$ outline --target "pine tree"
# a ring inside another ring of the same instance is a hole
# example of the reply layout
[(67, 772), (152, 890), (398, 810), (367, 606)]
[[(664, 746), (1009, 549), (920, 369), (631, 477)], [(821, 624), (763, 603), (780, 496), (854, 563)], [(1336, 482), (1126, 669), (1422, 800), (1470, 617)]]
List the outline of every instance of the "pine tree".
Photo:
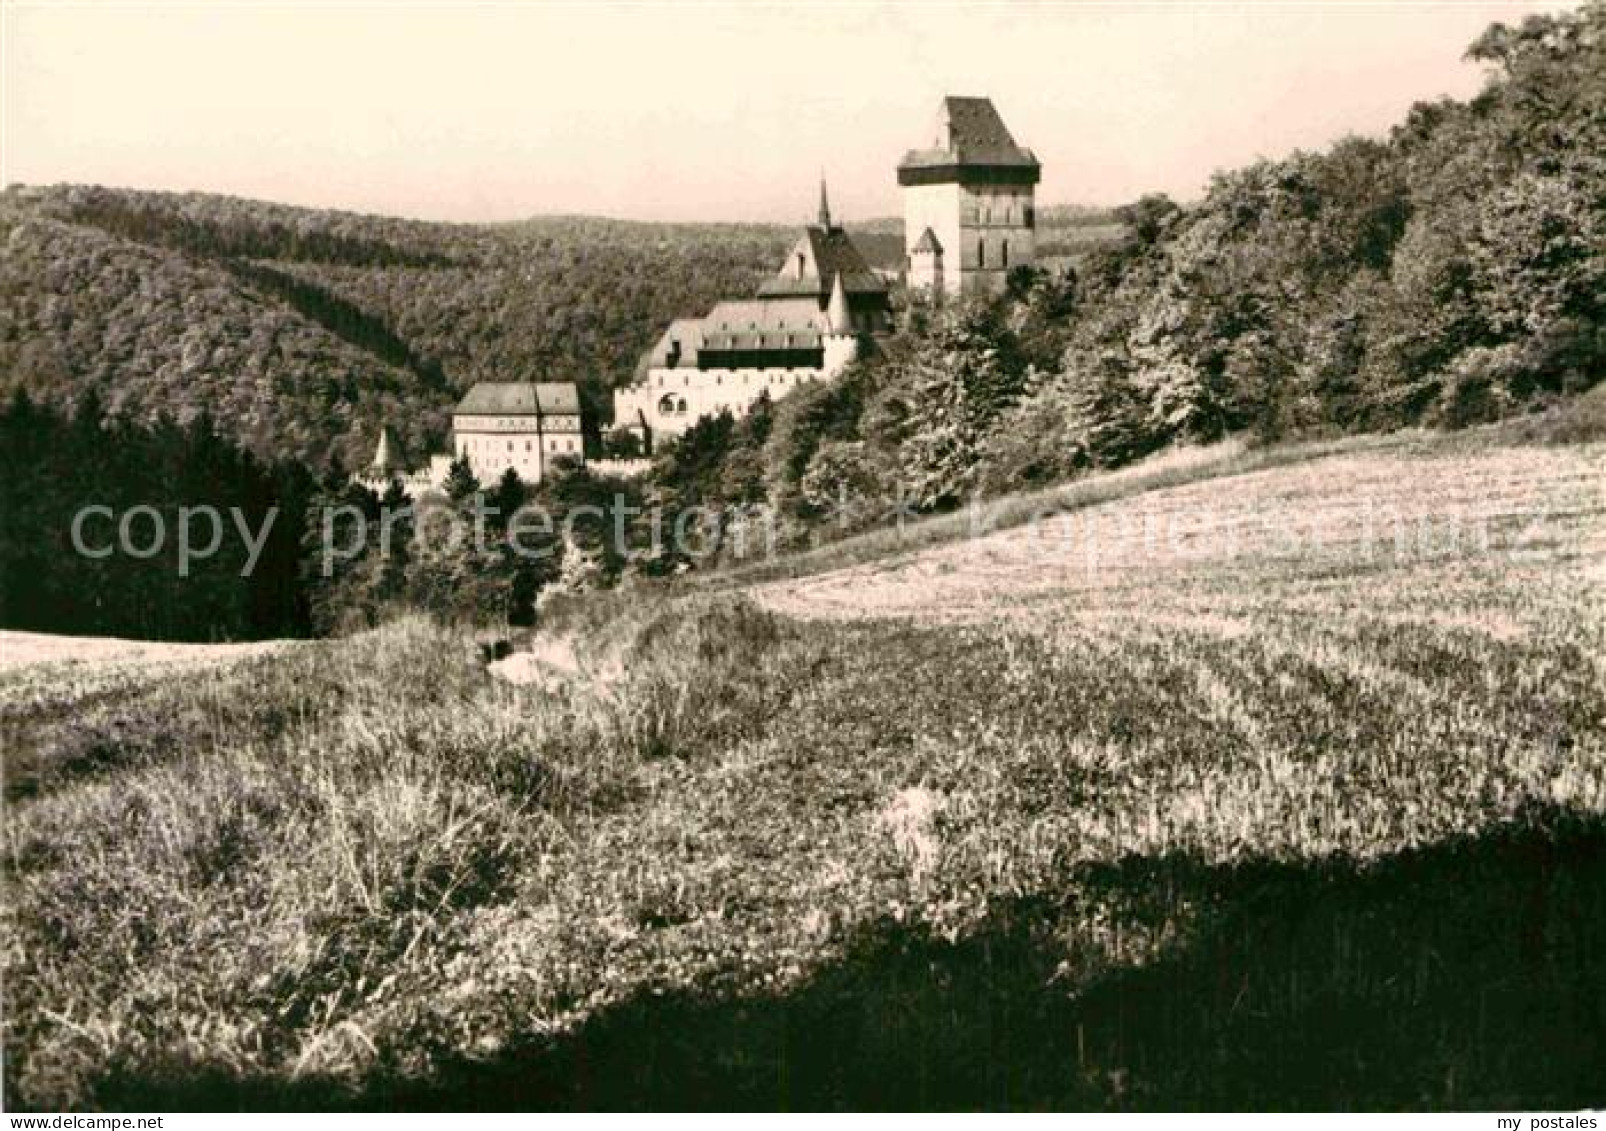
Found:
[(515, 515), (527, 500), (528, 492), (517, 472), (511, 467), (506, 470), (491, 494), (487, 504), (493, 509), (487, 524), (494, 530), (505, 531)]
[(444, 489), (447, 495), (454, 504), (462, 503), (472, 498), (481, 488), (480, 481), (474, 476), (467, 454), (455, 458), (450, 465), (444, 484)]

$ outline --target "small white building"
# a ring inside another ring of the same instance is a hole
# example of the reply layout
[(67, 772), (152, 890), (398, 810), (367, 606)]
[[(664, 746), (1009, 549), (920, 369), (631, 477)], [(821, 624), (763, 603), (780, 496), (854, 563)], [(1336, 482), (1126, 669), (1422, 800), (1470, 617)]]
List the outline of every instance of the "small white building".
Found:
[(455, 409), (452, 417), (453, 452), (456, 457), (466, 457), (473, 473), (483, 486), (493, 486), (510, 468), (526, 483), (539, 483), (559, 458), (583, 463), (584, 448), (578, 387), (572, 383), (482, 382), (472, 387)]

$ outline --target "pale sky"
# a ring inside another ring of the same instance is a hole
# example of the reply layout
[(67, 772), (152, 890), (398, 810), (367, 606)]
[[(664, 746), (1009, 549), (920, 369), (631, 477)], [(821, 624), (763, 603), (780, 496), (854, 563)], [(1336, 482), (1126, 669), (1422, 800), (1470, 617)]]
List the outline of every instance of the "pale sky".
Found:
[(899, 214), (894, 168), (903, 151), (924, 142), (943, 94), (991, 95), (1018, 141), (1033, 148), (1045, 166), (1039, 202), (1121, 203), (1153, 190), (1194, 198), (1213, 170), (1328, 143), (1348, 133), (1382, 135), (1417, 99), (1475, 93), (1483, 74), (1460, 56), (1486, 24), (1571, 5), (1551, 2), (1369, 3), (752, 4), (602, 5), (505, 3), (90, 3), (6, 0), (4, 27), (3, 182), (84, 182), (157, 189), (213, 191), (294, 203), (444, 220), (501, 220), (559, 211), (670, 220), (799, 221), (813, 212), (819, 170), (827, 171), (836, 212), (848, 219)]

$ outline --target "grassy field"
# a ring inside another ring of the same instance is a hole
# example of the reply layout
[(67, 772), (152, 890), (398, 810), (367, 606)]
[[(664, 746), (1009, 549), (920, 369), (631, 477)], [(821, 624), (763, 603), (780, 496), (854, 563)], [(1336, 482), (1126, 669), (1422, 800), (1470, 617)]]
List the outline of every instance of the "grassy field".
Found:
[(1073, 486), (1052, 517), (965, 542), (948, 533), (889, 557), (849, 547), (833, 572), (760, 573), (690, 594), (626, 591), (565, 609), (548, 632), (573, 635), (574, 653), (517, 686), (490, 676), (456, 634), (414, 620), (351, 639), (163, 670), (72, 701), (6, 698), (5, 1082), (11, 1107), (180, 1108), (229, 1105), (652, 1107), (1571, 1107), (1606, 1103), (1606, 646), (1602, 445), (1508, 432), (1367, 442), (1196, 475)]

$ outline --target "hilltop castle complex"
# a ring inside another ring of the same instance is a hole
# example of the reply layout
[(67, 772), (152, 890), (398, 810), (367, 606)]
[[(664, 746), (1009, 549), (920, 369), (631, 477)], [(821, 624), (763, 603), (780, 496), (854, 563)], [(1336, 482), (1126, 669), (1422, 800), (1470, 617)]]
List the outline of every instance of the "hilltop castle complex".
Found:
[[(678, 435), (699, 418), (726, 410), (742, 414), (765, 392), (777, 398), (804, 381), (833, 378), (847, 364), (873, 350), (876, 337), (891, 328), (889, 286), (868, 264), (846, 231), (833, 222), (823, 183), (817, 224), (808, 226), (778, 269), (750, 299), (721, 302), (703, 317), (673, 321), (640, 363), (635, 383), (614, 393), (615, 422), (654, 439)], [(905, 259), (902, 275), (908, 287), (934, 296), (998, 293), (1009, 270), (1035, 262), (1035, 190), (1041, 167), (1031, 150), (1018, 145), (988, 98), (947, 97), (941, 102), (929, 146), (908, 151), (896, 169), (904, 200)]]
[[(705, 315), (673, 321), (639, 362), (634, 383), (614, 392), (614, 425), (635, 431), (648, 443), (679, 435), (700, 418), (727, 410), (739, 416), (765, 393), (777, 399), (804, 382), (835, 377), (846, 365), (872, 352), (893, 321), (888, 280), (872, 268), (845, 229), (833, 220), (822, 180), (816, 224), (807, 225), (775, 273), (751, 297), (720, 302)], [(998, 293), (1010, 270), (1035, 263), (1035, 189), (1042, 168), (1031, 150), (1017, 144), (989, 98), (947, 97), (942, 101), (927, 147), (908, 150), (896, 168), (904, 202), (904, 261), (897, 273), (911, 292), (924, 292), (935, 302), (949, 296)], [(453, 453), (466, 458), (481, 483), (492, 483), (510, 468), (527, 482), (539, 482), (557, 458), (584, 459), (579, 396), (574, 384), (482, 383), (470, 390), (453, 415)], [(410, 488), (442, 478), (450, 457), (436, 456), (428, 473), (393, 468), (395, 445), (382, 436), (376, 460), (363, 482), (401, 478)]]

